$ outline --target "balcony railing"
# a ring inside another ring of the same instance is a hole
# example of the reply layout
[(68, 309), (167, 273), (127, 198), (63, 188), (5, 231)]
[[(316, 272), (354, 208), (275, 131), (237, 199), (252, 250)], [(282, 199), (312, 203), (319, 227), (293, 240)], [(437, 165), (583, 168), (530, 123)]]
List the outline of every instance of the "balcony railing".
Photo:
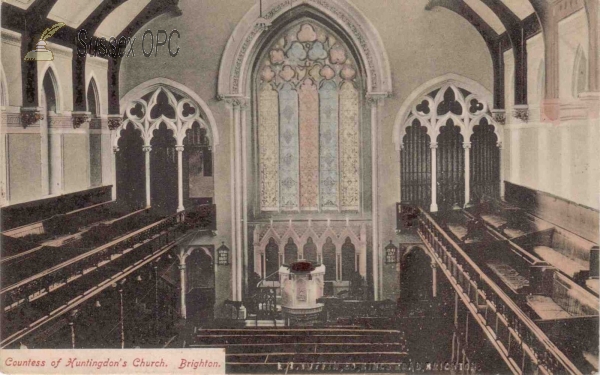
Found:
[(418, 223), (418, 234), (433, 253), (432, 255), (442, 270), (450, 280), (462, 299), (513, 372), (518, 374), (539, 372), (549, 374), (582, 374), (575, 366), (551, 341), (544, 333), (504, 292), (500, 287), (489, 278), (467, 254), (450, 238), (428, 213), (419, 208)]

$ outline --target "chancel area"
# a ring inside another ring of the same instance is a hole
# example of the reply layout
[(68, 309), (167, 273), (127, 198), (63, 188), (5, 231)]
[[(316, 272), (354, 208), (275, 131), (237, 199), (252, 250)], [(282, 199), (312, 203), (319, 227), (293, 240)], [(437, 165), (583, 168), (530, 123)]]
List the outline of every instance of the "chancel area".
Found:
[(90, 0), (3, 0), (1, 6), (1, 62), (0, 193), (1, 215), (0, 293), (0, 347), (4, 349), (77, 348), (225, 348), (227, 373), (290, 373), (452, 371), (465, 373), (580, 374), (598, 372), (600, 144), (599, 0)]

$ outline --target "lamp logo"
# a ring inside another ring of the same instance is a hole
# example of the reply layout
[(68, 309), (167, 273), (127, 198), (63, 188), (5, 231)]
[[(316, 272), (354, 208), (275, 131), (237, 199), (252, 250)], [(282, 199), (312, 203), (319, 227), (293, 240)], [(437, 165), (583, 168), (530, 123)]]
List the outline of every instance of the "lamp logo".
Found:
[(44, 30), (36, 46), (35, 50), (29, 51), (24, 58), (25, 61), (50, 61), (54, 60), (54, 56), (52, 52), (47, 48), (47, 44), (46, 40), (53, 36), (57, 31), (66, 24), (62, 22), (60, 22)]

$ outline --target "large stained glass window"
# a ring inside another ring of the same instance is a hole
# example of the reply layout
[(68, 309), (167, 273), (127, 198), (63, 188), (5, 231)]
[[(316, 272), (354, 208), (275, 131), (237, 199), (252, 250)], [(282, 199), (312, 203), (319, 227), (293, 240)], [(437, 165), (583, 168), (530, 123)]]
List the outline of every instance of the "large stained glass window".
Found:
[(360, 162), (359, 113), (361, 84), (357, 65), (347, 46), (329, 30), (313, 21), (306, 21), (293, 26), (274, 40), (259, 63), (256, 85), (258, 121), (260, 207), (262, 211), (349, 211), (358, 210), (360, 206)]

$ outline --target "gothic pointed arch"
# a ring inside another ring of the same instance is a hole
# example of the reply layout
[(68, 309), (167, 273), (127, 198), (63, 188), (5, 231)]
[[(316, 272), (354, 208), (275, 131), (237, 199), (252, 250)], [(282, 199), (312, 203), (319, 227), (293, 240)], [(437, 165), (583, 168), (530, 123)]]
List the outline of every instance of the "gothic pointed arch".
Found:
[(288, 22), (291, 14), (296, 18), (300, 12), (308, 11), (324, 20), (328, 20), (340, 30), (356, 48), (356, 52), (364, 64), (364, 69), (366, 73), (367, 89), (368, 93), (381, 93), (390, 94), (392, 90), (392, 83), (389, 62), (383, 43), (375, 27), (351, 1), (345, 0), (276, 0), (271, 3), (271, 7), (261, 15), (259, 3), (255, 4), (245, 15), (236, 27), (229, 39), (222, 57), (219, 71), (218, 88), (219, 97), (229, 97), (238, 96), (249, 97), (251, 93), (251, 69), (254, 58), (267, 37), (273, 32), (264, 26), (270, 26), (274, 30)]
[[(178, 146), (182, 145), (187, 131), (195, 122), (208, 130), (208, 135), (212, 147), (216, 147), (219, 143), (219, 134), (213, 114), (207, 104), (193, 91), (181, 83), (165, 78), (160, 77), (145, 82), (130, 90), (120, 101), (120, 108), (124, 117), (143, 129), (144, 143), (149, 146), (153, 131), (159, 124), (163, 123), (174, 131)], [(152, 117), (160, 108), (161, 118)], [(118, 141), (119, 131), (116, 131), (117, 138), (112, 141), (115, 146)]]
[[(439, 123), (431, 120), (440, 103), (444, 100), (443, 96), (449, 87), (453, 87), (453, 92), (459, 94), (455, 96), (463, 108), (463, 114), (467, 115), (471, 118), (481, 115), (482, 112), (488, 113), (493, 99), (491, 92), (479, 83), (466, 77), (451, 72), (428, 81), (416, 88), (403, 103), (397, 113), (393, 131), (394, 136), (392, 140), (396, 146), (397, 152), (402, 149), (403, 140), (406, 133), (406, 129), (411, 125), (414, 118), (422, 120), (422, 125), (429, 129), (429, 134), (432, 140), (437, 137), (439, 126), (435, 126)], [(484, 108), (478, 109), (474, 112), (470, 111), (472, 99), (485, 106)], [(445, 112), (444, 115), (451, 116), (453, 112)], [(465, 95), (461, 90), (464, 90), (470, 94)], [(501, 137), (500, 131), (497, 136)], [(443, 126), (444, 122), (438, 125)], [(429, 110), (424, 113), (424, 109)]]
[(499, 197), (500, 187), (500, 148), (502, 144), (502, 130), (493, 119), (490, 107), (492, 95), (478, 83), (454, 74), (448, 74), (425, 83), (406, 99), (397, 115), (394, 131), (396, 148), (400, 151), (401, 161), (401, 198), (403, 202), (424, 207), (430, 206), (432, 211), (466, 205), (473, 199), (480, 199), (484, 196)]
[(581, 45), (579, 45), (576, 52), (573, 66), (572, 87), (572, 93), (574, 98), (576, 98), (582, 93), (588, 91), (588, 60), (586, 56), (585, 52)]
[(359, 211), (361, 199), (361, 135), (363, 95), (365, 91), (365, 74), (355, 50), (339, 32), (307, 13), (299, 16), (272, 35), (269, 41), (262, 47), (254, 68), (253, 83), (257, 105), (258, 155), (258, 200), (261, 212), (286, 212)]

